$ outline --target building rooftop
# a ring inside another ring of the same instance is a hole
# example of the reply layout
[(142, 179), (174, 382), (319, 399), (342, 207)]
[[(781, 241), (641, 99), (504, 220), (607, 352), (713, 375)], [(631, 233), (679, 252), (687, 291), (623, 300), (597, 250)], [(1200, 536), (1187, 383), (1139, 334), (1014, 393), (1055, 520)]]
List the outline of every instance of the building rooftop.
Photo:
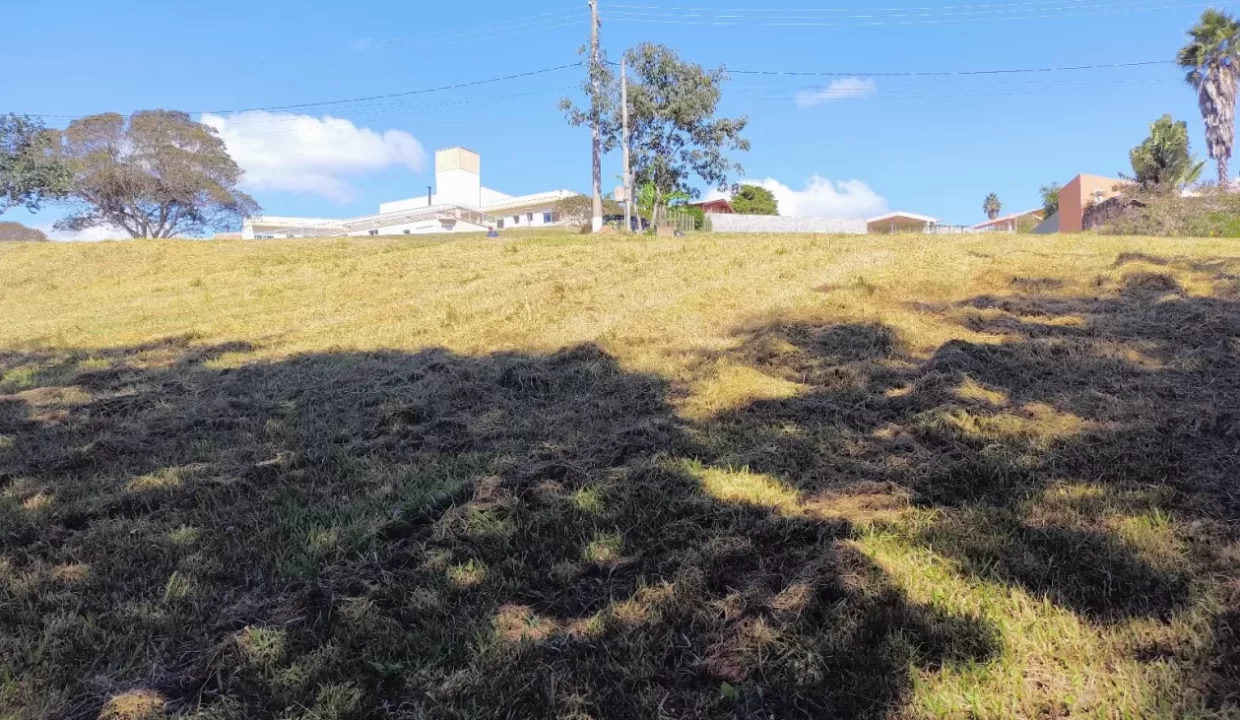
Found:
[(898, 220), (903, 219), (929, 223), (938, 223), (938, 219), (933, 217), (904, 211), (894, 211), (879, 216), (868, 218), (865, 222), (870, 223), (888, 220)]
[(1036, 208), (1026, 211), (1007, 215), (988, 220), (972, 226), (979, 229), (993, 225), (997, 225), (1009, 222), (1026, 216), (1037, 215), (1040, 219), (1044, 212), (1043, 208)]

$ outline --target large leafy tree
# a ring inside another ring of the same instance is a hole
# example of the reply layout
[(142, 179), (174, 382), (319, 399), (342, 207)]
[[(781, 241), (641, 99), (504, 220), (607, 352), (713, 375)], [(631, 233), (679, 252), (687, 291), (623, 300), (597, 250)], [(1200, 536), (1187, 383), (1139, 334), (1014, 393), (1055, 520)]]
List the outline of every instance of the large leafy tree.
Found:
[(1038, 190), (1042, 198), (1043, 208), (1043, 217), (1048, 218), (1059, 210), (1059, 196), (1062, 186), (1057, 182), (1053, 182), (1047, 185), (1043, 186)]
[(42, 123), (29, 117), (10, 114), (0, 116), (0, 212), (21, 205), (32, 211), (37, 211), (45, 201), (62, 197), (67, 189), (67, 172), (56, 156), (56, 132), (45, 128)]
[(1219, 185), (1228, 183), (1228, 163), (1232, 152), (1235, 130), (1235, 112), (1240, 70), (1240, 23), (1227, 13), (1213, 9), (1206, 9), (1198, 22), (1188, 31), (1189, 41), (1178, 53), (1177, 62), (1186, 72), (1186, 81), (1198, 93), (1198, 105), (1204, 121), (1206, 142), (1209, 157), (1216, 160)]
[(997, 218), (1002, 209), (1002, 204), (996, 193), (991, 192), (985, 198), (982, 207), (983, 211), (989, 219), (993, 219)]
[(731, 203), (734, 209), (738, 214), (759, 215), (779, 215), (778, 203), (773, 193), (767, 188), (743, 183), (733, 196)]
[(626, 52), (626, 59), (632, 73), (629, 89), (631, 153), (632, 168), (637, 184), (651, 184), (655, 195), (653, 209), (656, 220), (671, 198), (679, 193), (691, 198), (699, 197), (700, 191), (690, 184), (694, 175), (709, 185), (728, 189), (729, 176), (743, 172), (741, 166), (730, 161), (725, 153), (731, 150), (747, 151), (751, 144), (741, 136), (748, 118), (717, 118), (716, 113), (721, 96), (721, 86), (728, 79), (725, 69), (708, 70), (699, 65), (681, 60), (673, 50), (663, 45), (644, 43)]
[(1133, 173), (1133, 179), (1145, 188), (1179, 189), (1194, 182), (1200, 177), (1205, 161), (1197, 162), (1190, 152), (1187, 123), (1183, 121), (1175, 122), (1169, 114), (1165, 114), (1150, 126), (1150, 136), (1129, 152)]
[(208, 230), (229, 231), (238, 229), (243, 219), (261, 212), (254, 199), (237, 188), (243, 172), (228, 154), (224, 144), (214, 129), (191, 119), (185, 112), (155, 110), (138, 112), (127, 118), (113, 112), (75, 120), (62, 134), (61, 151), (71, 175), (69, 193), (78, 206), (75, 213), (57, 223), (57, 228), (75, 231), (106, 224), (122, 228), (134, 238), (165, 238), (181, 235), (198, 235)]

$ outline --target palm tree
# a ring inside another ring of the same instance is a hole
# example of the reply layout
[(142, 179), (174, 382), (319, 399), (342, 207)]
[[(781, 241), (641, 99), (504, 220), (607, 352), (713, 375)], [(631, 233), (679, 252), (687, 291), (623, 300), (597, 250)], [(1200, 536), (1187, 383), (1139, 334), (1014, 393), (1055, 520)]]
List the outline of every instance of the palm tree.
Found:
[(992, 220), (997, 218), (1002, 208), (1002, 204), (997, 195), (992, 192), (985, 197), (982, 208), (987, 217)]
[(1222, 11), (1207, 9), (1203, 13), (1199, 22), (1188, 31), (1190, 42), (1177, 53), (1177, 61), (1181, 68), (1187, 70), (1186, 80), (1198, 94), (1198, 103), (1205, 125), (1205, 134), (1209, 157), (1217, 161), (1219, 185), (1224, 186), (1228, 181), (1228, 161), (1232, 153), (1237, 92), (1240, 81), (1240, 24), (1231, 16)]

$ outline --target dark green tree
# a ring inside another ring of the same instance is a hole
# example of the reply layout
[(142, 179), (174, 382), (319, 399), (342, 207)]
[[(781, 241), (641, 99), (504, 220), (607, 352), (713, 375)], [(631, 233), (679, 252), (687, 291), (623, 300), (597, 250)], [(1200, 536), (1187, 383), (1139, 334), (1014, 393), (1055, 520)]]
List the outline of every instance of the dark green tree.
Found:
[(1216, 160), (1218, 184), (1225, 185), (1228, 181), (1228, 162), (1232, 153), (1235, 131), (1235, 112), (1240, 74), (1240, 22), (1225, 12), (1206, 8), (1197, 24), (1188, 30), (1189, 42), (1177, 53), (1177, 62), (1186, 72), (1185, 80), (1198, 94), (1198, 105), (1204, 121), (1206, 142), (1209, 157)]
[(1043, 186), (1039, 190), (1043, 205), (1043, 218), (1048, 218), (1059, 210), (1059, 196), (1062, 186), (1057, 182), (1053, 182)]
[(1185, 121), (1175, 122), (1168, 113), (1150, 125), (1150, 136), (1129, 152), (1133, 174), (1132, 178), (1144, 188), (1162, 188), (1168, 190), (1179, 189), (1194, 182), (1199, 178), (1204, 167), (1204, 161), (1198, 163), (1190, 152), (1187, 125)]
[(702, 207), (695, 205), (684, 205), (682, 210), (693, 218), (694, 230), (704, 230), (706, 221), (705, 213)]
[(238, 229), (243, 219), (262, 211), (253, 198), (238, 189), (243, 172), (230, 156), (215, 130), (178, 111), (151, 110), (138, 112), (127, 118), (116, 113), (96, 115), (74, 121), (62, 134), (61, 151), (70, 175), (69, 197), (77, 204), (77, 212), (55, 224), (58, 229), (77, 231), (105, 224), (122, 228), (134, 238), (165, 238), (181, 235), (199, 235), (207, 230), (230, 231)]
[(679, 192), (693, 199), (701, 194), (690, 182), (695, 175), (710, 186), (727, 189), (730, 175), (743, 173), (741, 166), (730, 161), (725, 154), (729, 150), (747, 151), (751, 144), (740, 135), (749, 121), (744, 116), (732, 119), (715, 117), (723, 84), (728, 78), (724, 68), (708, 70), (699, 65), (681, 60), (673, 50), (663, 45), (644, 43), (627, 51), (625, 57), (631, 71), (629, 94), (632, 168), (636, 184), (650, 183), (655, 191), (654, 212), (656, 221), (669, 199)]
[(56, 156), (56, 132), (45, 128), (42, 123), (29, 117), (10, 114), (0, 116), (0, 213), (12, 207), (23, 206), (32, 211), (37, 211), (45, 201), (62, 197), (67, 189), (67, 172)]
[(769, 189), (759, 186), (748, 184), (742, 184), (731, 200), (732, 207), (738, 214), (757, 215), (779, 215), (778, 202), (774, 195)]

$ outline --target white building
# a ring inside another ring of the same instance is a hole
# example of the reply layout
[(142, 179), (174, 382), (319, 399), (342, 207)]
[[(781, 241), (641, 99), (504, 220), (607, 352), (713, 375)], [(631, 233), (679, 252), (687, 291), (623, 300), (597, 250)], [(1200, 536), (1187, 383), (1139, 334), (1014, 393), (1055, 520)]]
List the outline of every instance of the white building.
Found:
[(280, 217), (267, 216), (250, 219), (244, 222), (242, 237), (248, 239), (416, 234), (454, 232), (484, 232), (488, 229), (539, 227), (565, 224), (554, 209), (558, 200), (578, 194), (568, 190), (558, 190), (522, 196), (513, 196), (481, 186), (480, 156), (475, 152), (459, 147), (438, 150), (435, 155), (435, 191), (424, 196), (380, 204), (378, 214), (344, 220), (334, 219)]

